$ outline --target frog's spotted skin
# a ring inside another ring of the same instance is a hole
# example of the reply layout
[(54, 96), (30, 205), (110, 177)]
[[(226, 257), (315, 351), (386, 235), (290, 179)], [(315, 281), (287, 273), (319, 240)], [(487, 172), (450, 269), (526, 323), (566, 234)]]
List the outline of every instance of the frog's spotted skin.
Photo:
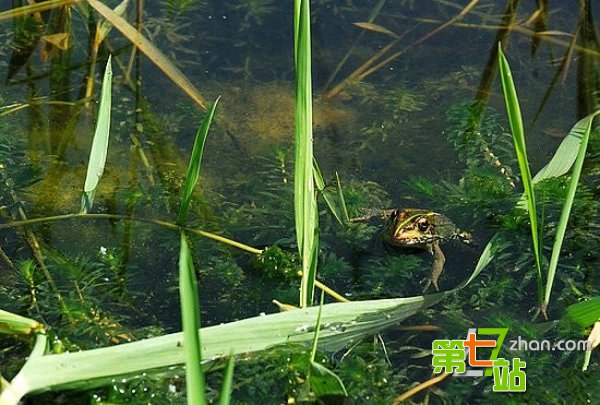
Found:
[[(432, 284), (439, 291), (438, 280), (442, 272), (445, 261), (445, 257), (439, 245), (451, 239), (459, 238), (468, 244), (468, 234), (459, 230), (448, 217), (432, 211), (412, 208), (401, 209), (387, 210), (379, 213), (385, 221), (385, 227), (383, 235), (383, 239), (386, 244), (397, 247), (425, 249), (433, 255), (434, 259), (431, 276), (427, 279), (424, 291)], [(376, 216), (372, 214), (359, 218), (361, 220)]]

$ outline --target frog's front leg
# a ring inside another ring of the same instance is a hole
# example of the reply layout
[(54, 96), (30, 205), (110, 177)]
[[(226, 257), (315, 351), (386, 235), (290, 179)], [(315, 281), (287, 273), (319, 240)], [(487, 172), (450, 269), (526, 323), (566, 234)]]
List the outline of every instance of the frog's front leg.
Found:
[(432, 267), (432, 271), (431, 275), (427, 280), (426, 284), (423, 290), (424, 293), (429, 287), (432, 283), (437, 292), (439, 289), (438, 280), (443, 270), (445, 262), (445, 257), (439, 245), (439, 242), (431, 243), (430, 250), (434, 257), (434, 261)]

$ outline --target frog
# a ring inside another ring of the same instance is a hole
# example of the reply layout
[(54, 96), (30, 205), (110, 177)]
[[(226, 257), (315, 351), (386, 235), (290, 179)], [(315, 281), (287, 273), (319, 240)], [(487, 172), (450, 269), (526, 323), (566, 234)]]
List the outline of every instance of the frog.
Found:
[(371, 210), (367, 215), (351, 220), (356, 221), (369, 219), (375, 216), (380, 216), (384, 223), (384, 227), (381, 238), (386, 245), (398, 248), (420, 249), (428, 251), (433, 257), (433, 261), (431, 275), (425, 281), (423, 292), (426, 292), (431, 285), (439, 292), (439, 279), (443, 271), (446, 258), (440, 246), (443, 243), (454, 239), (458, 239), (467, 244), (471, 244), (471, 237), (470, 233), (460, 230), (447, 216), (430, 210), (415, 208), (400, 208), (375, 211)]

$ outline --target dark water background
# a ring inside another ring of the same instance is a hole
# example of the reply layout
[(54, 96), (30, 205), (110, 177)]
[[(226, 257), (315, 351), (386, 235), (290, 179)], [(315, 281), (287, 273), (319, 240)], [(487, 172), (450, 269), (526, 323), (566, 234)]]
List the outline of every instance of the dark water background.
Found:
[[(338, 172), (343, 184), (374, 183), (368, 203), (387, 206), (363, 208), (419, 207), (446, 212), (459, 227), (471, 230), (480, 242), (472, 248), (453, 241), (444, 248), (448, 260), (441, 285), (448, 288), (467, 278), (497, 224), (445, 203), (442, 195), (430, 199), (410, 186), (416, 177), (435, 183), (459, 184), (467, 167), (450, 140), (449, 110), (479, 99), (494, 115), (501, 140), (489, 148), (516, 172), (504, 106), (495, 60), (500, 36), (511, 65), (523, 113), (529, 156), (533, 174), (548, 161), (564, 136), (577, 120), (591, 111), (590, 100), (597, 99), (598, 51), (593, 17), (598, 14), (598, 2), (588, 2), (589, 23), (583, 24), (576, 1), (548, 2), (546, 25), (524, 24), (538, 8), (535, 1), (482, 1), (460, 22), (420, 42), (421, 38), (460, 12), (467, 2), (426, 1), (364, 2), (320, 0), (312, 2), (313, 78), (315, 98), (315, 155), (329, 183)], [(166, 7), (177, 2), (148, 3), (144, 16), (144, 33), (184, 72), (209, 102), (222, 95), (215, 125), (206, 144), (201, 184), (190, 224), (261, 248), (276, 242), (293, 252), (294, 242), (291, 184), (293, 172), (293, 103), (294, 91), (292, 9), (288, 1), (197, 1), (186, 7)], [(3, 22), (0, 40), (1, 106), (32, 102), (31, 106), (2, 116), (2, 140), (10, 139), (24, 156), (22, 163), (40, 179), (18, 192), (29, 217), (40, 217), (77, 211), (93, 132), (95, 108), (45, 102), (75, 102), (81, 98), (89, 68), (85, 19), (73, 12), (72, 47), (55, 57), (42, 62), (38, 46), (23, 63), (15, 59), (12, 22)], [(135, 59), (132, 77), (136, 91), (124, 86), (124, 69), (128, 64), (132, 46), (114, 29), (99, 55), (97, 69), (102, 71), (109, 51), (114, 58), (113, 120), (107, 165), (93, 210), (173, 221), (194, 135), (203, 113), (144, 56)], [(178, 235), (146, 224), (103, 220), (75, 220), (38, 225), (35, 232), (49, 249), (93, 260), (104, 247), (118, 256), (122, 275), (126, 278), (133, 308), (126, 309), (132, 325), (160, 324), (166, 331), (179, 330), (177, 277)], [(204, 240), (195, 240), (205, 325), (276, 311), (264, 289), (271, 288), (253, 270), (249, 256)], [(323, 256), (334, 255), (349, 265), (323, 276), (342, 293), (368, 297), (366, 286), (359, 286), (367, 262), (387, 253), (373, 253), (367, 238), (358, 245), (339, 242), (340, 231), (329, 217), (323, 231)], [(357, 84), (328, 99), (328, 92), (378, 51), (394, 41), (392, 36), (353, 25), (367, 20), (376, 4), (384, 4), (374, 23), (395, 33), (400, 39), (387, 55), (405, 49), (404, 53)], [(236, 295), (215, 271), (224, 271), (232, 263), (238, 266), (231, 272), (243, 274), (243, 288), (259, 292)], [(9, 257), (28, 258), (28, 253), (14, 231), (2, 231), (0, 240)], [(418, 280), (428, 274), (431, 258), (418, 254), (423, 271), (413, 274), (416, 282), (385, 294), (419, 295)], [(574, 31), (593, 54), (568, 50)], [(524, 319), (535, 302), (532, 282), (531, 297), (513, 312)], [(133, 135), (140, 141), (150, 165), (145, 167), (137, 150), (131, 148)], [(522, 29), (504, 33), (507, 9)], [(297, 287), (279, 288), (276, 292), (293, 301)], [(571, 60), (563, 80), (559, 70), (564, 58)], [(334, 76), (337, 66), (351, 50), (346, 62)], [(328, 215), (321, 199), (322, 218)]]

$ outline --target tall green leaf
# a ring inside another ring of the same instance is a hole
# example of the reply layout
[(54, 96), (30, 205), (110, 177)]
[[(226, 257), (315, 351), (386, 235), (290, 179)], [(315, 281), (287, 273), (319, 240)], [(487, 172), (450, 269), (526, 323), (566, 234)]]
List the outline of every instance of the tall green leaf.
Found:
[(313, 174), (312, 92), (311, 63), (310, 9), (308, 0), (295, 0), (294, 7), (294, 22), (295, 32), (294, 43), (296, 70), (295, 125), (295, 190), (294, 195), (295, 223), (299, 252), (302, 259), (302, 276), (300, 294), (300, 304), (302, 308), (312, 305), (316, 275), (318, 244), (318, 215)]
[(179, 225), (183, 225), (185, 221), (194, 190), (200, 175), (200, 170), (204, 147), (209, 130), (213, 119), (220, 96), (219, 96), (208, 110), (197, 131), (189, 163), (185, 182), (182, 195), (182, 199), (177, 221)]
[(539, 232), (535, 193), (527, 155), (525, 138), (521, 113), (517, 95), (511, 71), (507, 60), (502, 51), (500, 43), (498, 55), (499, 61), (499, 71), (510, 125), (522, 180), (526, 197), (532, 235), (532, 241), (535, 259), (537, 273), (538, 299), (541, 305), (542, 299), (542, 273), (541, 269), (542, 255), (540, 246), (541, 242)]
[(200, 325), (199, 305), (197, 285), (192, 258), (187, 238), (182, 230), (181, 235), (179, 265), (179, 281), (181, 308), (181, 314), (183, 334), (183, 347), (185, 356), (186, 386), (187, 403), (191, 405), (201, 404), (205, 404), (205, 392), (203, 368), (201, 364), (201, 345), (199, 329)]
[(593, 121), (595, 117), (600, 111), (584, 118), (584, 128), (580, 145), (579, 144), (578, 153), (573, 168), (569, 185), (559, 221), (558, 223), (548, 271), (548, 276), (546, 282), (544, 299), (541, 309), (545, 316), (547, 307), (549, 303), (554, 279), (565, 234), (567, 225), (574, 201), (586, 153)]
[(104, 74), (95, 132), (92, 144), (82, 198), (81, 209), (81, 213), (87, 213), (92, 207), (95, 194), (98, 183), (103, 174), (107, 155), (110, 129), (111, 111), (111, 91), (112, 77), (111, 56), (109, 56)]

